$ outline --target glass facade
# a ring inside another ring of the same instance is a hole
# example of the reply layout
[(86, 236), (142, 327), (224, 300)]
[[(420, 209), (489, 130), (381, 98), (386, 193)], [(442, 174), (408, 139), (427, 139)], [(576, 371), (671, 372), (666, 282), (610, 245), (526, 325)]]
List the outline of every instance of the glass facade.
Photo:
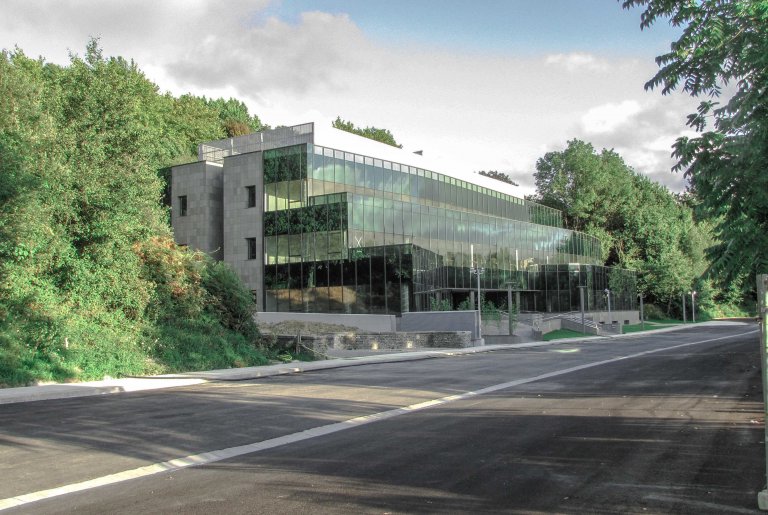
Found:
[(395, 313), (428, 310), (434, 300), (448, 301), (454, 308), (469, 297), (469, 292), (477, 289), (477, 276), (470, 276), (472, 245), (476, 266), (484, 268), (479, 284), (484, 296), (499, 305), (506, 301), (508, 287), (521, 292), (521, 310), (555, 312), (579, 310), (579, 286), (586, 286), (587, 309), (601, 309), (605, 302), (603, 290), (609, 287), (614, 292), (611, 299), (613, 309), (635, 309), (634, 273), (600, 266), (600, 242), (593, 237), (562, 228), (562, 217), (559, 211), (445, 175), (401, 164), (310, 144), (302, 144), (263, 151), (264, 191), (265, 306), (268, 311), (334, 312), (347, 313)]

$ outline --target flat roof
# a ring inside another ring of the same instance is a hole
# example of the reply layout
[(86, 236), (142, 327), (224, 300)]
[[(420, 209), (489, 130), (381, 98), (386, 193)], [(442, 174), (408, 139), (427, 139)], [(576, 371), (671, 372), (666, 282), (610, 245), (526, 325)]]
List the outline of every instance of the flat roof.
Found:
[(455, 178), (480, 186), (522, 199), (519, 188), (511, 184), (478, 174), (473, 170), (469, 170), (459, 167), (452, 161), (427, 155), (421, 155), (335, 128), (329, 125), (313, 123), (314, 144), (339, 150), (402, 164), (427, 170)]
[(216, 155), (215, 161), (228, 155), (258, 151), (304, 143), (308, 142), (323, 147), (418, 168), (462, 180), (466, 182), (518, 198), (523, 199), (517, 187), (502, 181), (490, 178), (458, 166), (452, 160), (426, 155), (421, 155), (338, 129), (334, 128), (329, 124), (312, 122), (291, 126), (284, 126), (236, 137), (206, 142), (199, 145), (199, 159), (204, 160), (209, 153)]

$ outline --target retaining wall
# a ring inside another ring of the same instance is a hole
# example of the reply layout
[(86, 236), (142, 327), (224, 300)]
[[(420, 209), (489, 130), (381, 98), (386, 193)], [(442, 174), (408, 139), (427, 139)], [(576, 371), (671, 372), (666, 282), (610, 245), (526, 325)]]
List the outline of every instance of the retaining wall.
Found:
[(393, 315), (344, 314), (305, 313), (289, 312), (259, 312), (256, 317), (257, 322), (270, 323), (276, 323), (285, 321), (318, 322), (330, 324), (339, 324), (351, 327), (356, 327), (362, 331), (371, 333), (388, 332), (393, 332), (397, 330), (397, 317)]
[(277, 336), (279, 347), (286, 349), (295, 350), (298, 345), (313, 352), (321, 357), (326, 354), (328, 349), (374, 350), (426, 348), (463, 348), (472, 346), (471, 333), (468, 331), (445, 331), (443, 332), (408, 332), (386, 333), (341, 333), (321, 335), (283, 335)]
[(477, 339), (477, 311), (433, 311), (429, 312), (413, 312), (403, 313), (399, 325), (399, 330), (404, 332), (425, 331), (447, 331), (451, 332), (460, 331), (470, 331), (473, 339)]

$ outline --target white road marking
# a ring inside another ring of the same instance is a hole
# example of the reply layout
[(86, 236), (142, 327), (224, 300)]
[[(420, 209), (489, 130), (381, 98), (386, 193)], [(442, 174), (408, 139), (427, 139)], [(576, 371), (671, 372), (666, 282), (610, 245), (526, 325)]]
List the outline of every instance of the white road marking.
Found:
[(699, 507), (703, 510), (709, 510), (714, 512), (729, 513), (754, 514), (755, 510), (748, 509), (724, 505), (687, 498), (683, 499), (664, 495), (649, 495), (643, 496), (643, 500), (660, 501), (674, 503), (681, 503), (687, 509), (695, 507)]
[(665, 351), (757, 333), (757, 330), (744, 333), (676, 345), (580, 365), (531, 377), (498, 384), (477, 390), (444, 397), (347, 420), (259, 442), (191, 455), (116, 473), (80, 482), (12, 497), (0, 500), (0, 511), (55, 497), (170, 471), (207, 464), (303, 441), (411, 413), (537, 381), (603, 365)]

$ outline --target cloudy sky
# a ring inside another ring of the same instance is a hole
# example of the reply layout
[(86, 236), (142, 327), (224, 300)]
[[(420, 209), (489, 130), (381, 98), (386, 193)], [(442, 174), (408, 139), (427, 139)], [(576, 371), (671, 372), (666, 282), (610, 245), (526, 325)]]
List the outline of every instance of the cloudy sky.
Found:
[(578, 138), (619, 152), (630, 166), (677, 192), (685, 188), (683, 176), (671, 172), (670, 146), (685, 130), (685, 115), (695, 109), (695, 101), (683, 95), (661, 96), (660, 92), (645, 92), (642, 85), (656, 72), (654, 57), (667, 50), (677, 30), (664, 25), (640, 32), (638, 11), (624, 11), (616, 0), (224, 0), (3, 0), (3, 14), (0, 18), (0, 48), (20, 48), (27, 54), (65, 65), (70, 53), (82, 54), (89, 37), (98, 37), (105, 54), (133, 58), (149, 78), (165, 91), (240, 98), (269, 125), (289, 125), (310, 121), (327, 123), (339, 116), (361, 125), (389, 128), (404, 148), (455, 161), (469, 173), (480, 169), (506, 171), (520, 183), (519, 195), (533, 193), (535, 161), (547, 151), (563, 149), (569, 139)]

